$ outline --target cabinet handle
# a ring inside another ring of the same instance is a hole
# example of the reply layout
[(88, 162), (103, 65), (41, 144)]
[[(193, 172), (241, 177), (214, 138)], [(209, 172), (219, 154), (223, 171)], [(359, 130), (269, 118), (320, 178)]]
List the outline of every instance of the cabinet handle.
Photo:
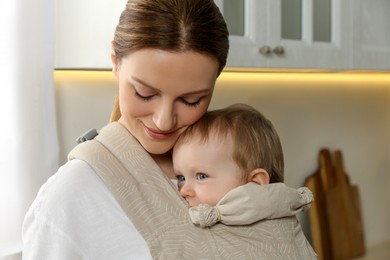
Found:
[(281, 46), (276, 46), (273, 50), (274, 53), (278, 55), (283, 55), (285, 51), (283, 47)]
[(263, 54), (263, 55), (267, 55), (271, 54), (272, 50), (270, 46), (264, 45), (266, 46), (262, 46), (259, 50), (259, 52)]

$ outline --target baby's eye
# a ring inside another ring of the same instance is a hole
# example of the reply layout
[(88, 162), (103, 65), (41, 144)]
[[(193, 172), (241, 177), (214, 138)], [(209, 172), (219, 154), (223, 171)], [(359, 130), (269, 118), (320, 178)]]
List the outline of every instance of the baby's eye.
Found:
[(203, 173), (197, 173), (196, 179), (199, 180), (204, 180), (208, 178), (207, 174)]
[(185, 181), (185, 177), (183, 175), (179, 175), (177, 176), (178, 182), (184, 182)]

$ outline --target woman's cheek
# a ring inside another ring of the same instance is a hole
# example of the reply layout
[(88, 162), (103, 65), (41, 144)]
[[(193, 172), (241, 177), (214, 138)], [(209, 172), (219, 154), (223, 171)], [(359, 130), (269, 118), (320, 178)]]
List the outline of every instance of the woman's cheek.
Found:
[(208, 101), (207, 103), (199, 105), (199, 107), (187, 109), (181, 113), (180, 117), (181, 119), (181, 125), (184, 126), (188, 126), (193, 124), (197, 121), (206, 113), (209, 103)]
[(149, 110), (151, 110), (152, 106), (151, 106), (150, 102), (146, 103), (138, 98), (132, 93), (129, 91), (124, 91), (119, 95), (120, 101), (120, 106), (122, 114), (123, 115), (127, 117), (141, 117), (146, 115), (150, 113)]

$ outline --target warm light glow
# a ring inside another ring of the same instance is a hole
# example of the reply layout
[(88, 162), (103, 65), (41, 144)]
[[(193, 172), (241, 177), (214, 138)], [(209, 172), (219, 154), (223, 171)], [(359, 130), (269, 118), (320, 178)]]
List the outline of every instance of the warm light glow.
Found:
[(312, 71), (306, 70), (302, 71), (298, 70), (285, 70), (281, 71), (275, 70), (258, 70), (254, 69), (250, 70), (225, 70), (220, 76), (218, 83), (222, 85), (230, 84), (246, 84), (256, 86), (255, 82), (263, 85), (282, 86), (286, 87), (287, 86), (295, 87), (300, 86), (308, 86), (317, 87), (321, 86), (332, 87), (337, 87), (344, 86), (358, 88), (364, 88), (376, 86), (384, 87), (382, 86), (390, 87), (390, 72), (351, 71)]
[[(261, 84), (281, 85), (294, 87), (300, 85), (312, 85), (312, 87), (328, 85), (329, 87), (342, 85), (356, 87), (386, 86), (390, 88), (390, 72), (350, 71), (293, 70), (258, 69), (230, 68), (226, 68), (219, 77), (218, 84), (224, 85), (224, 83), (234, 84), (236, 83), (241, 85), (247, 82), (254, 86), (253, 82), (261, 82)], [(75, 70), (56, 70), (54, 73), (56, 83), (61, 82), (82, 82), (89, 83), (96, 82), (116, 85), (116, 79), (111, 71)]]
[(56, 70), (54, 73), (54, 78), (56, 83), (61, 82), (85, 82), (83, 83), (95, 82), (111, 84), (116, 84), (116, 80), (112, 72), (107, 70), (108, 71), (104, 71), (82, 70)]

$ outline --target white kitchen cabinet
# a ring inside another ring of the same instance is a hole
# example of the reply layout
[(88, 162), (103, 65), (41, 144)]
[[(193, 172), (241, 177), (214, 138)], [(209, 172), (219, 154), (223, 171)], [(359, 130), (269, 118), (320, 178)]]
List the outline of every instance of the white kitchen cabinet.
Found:
[(224, 14), (231, 32), (230, 41), (231, 47), (227, 66), (240, 67), (290, 68), (351, 69), (352, 65), (352, 11), (350, 7), (350, 0), (215, 0)]
[(354, 56), (354, 68), (361, 69), (390, 70), (390, 0), (354, 0), (353, 4), (354, 12), (354, 44), (355, 42), (353, 58)]
[[(353, 69), (367, 69), (390, 70), (390, 34), (387, 28), (390, 24), (390, 0), (215, 0), (222, 11), (229, 25), (231, 46), (227, 66), (234, 67), (282, 68)], [(73, 0), (56, 0), (56, 53), (55, 68), (60, 69), (108, 69), (112, 67), (110, 58), (111, 46), (115, 28), (121, 12), (125, 7), (127, 0), (85, 0), (81, 1)], [(283, 50), (282, 54), (274, 53)]]
[(81, 0), (56, 0), (56, 30), (55, 67), (58, 69), (106, 69), (112, 67), (110, 57), (111, 49), (111, 45), (114, 35), (114, 31), (119, 19), (120, 14), (125, 7), (127, 0)]

